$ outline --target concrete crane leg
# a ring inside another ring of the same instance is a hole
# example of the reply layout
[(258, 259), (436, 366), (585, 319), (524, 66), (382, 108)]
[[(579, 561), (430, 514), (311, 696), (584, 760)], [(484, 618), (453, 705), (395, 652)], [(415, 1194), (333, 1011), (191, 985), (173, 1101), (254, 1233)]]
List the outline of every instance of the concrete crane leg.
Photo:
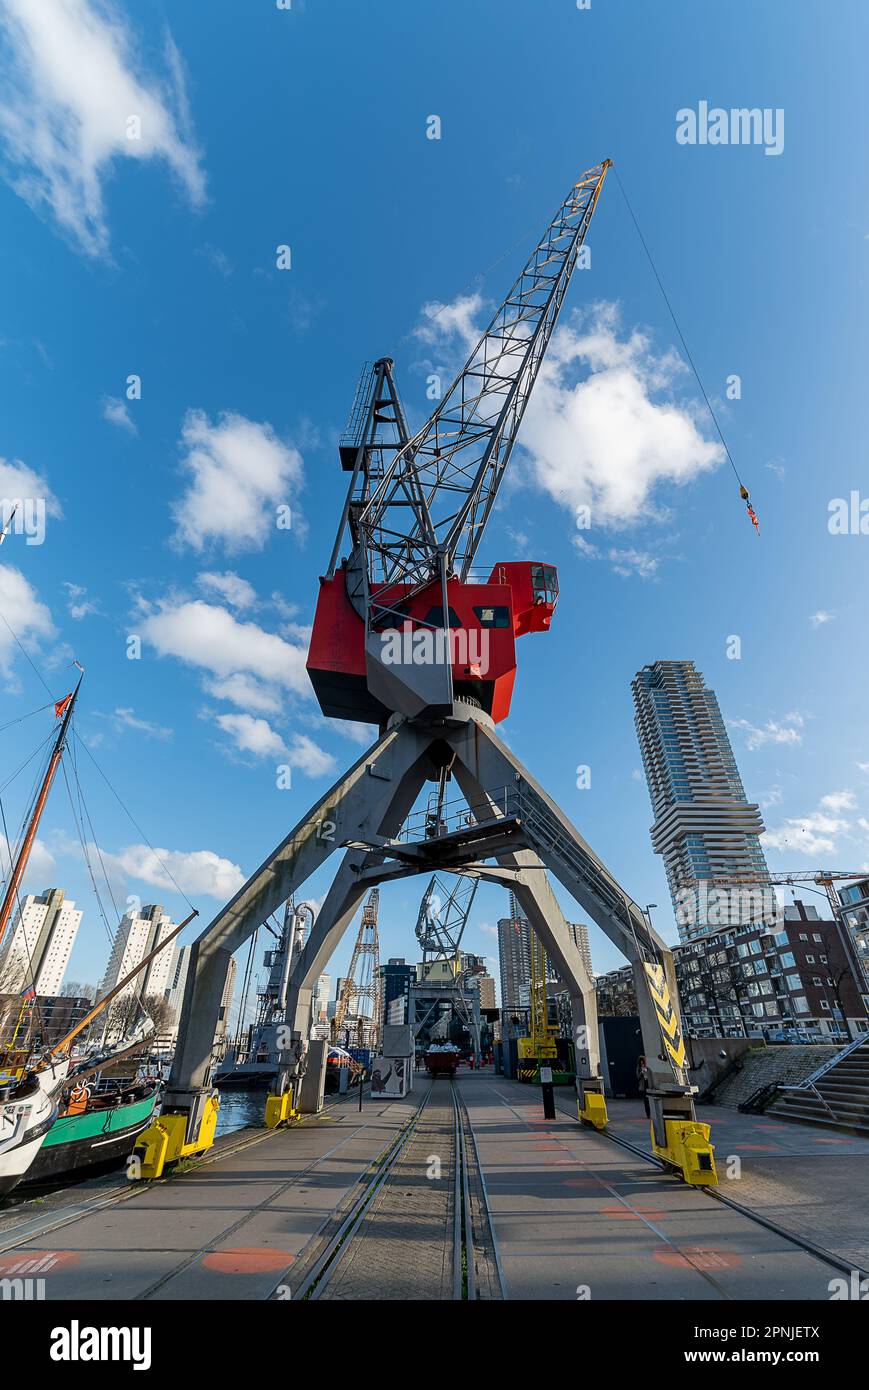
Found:
[[(545, 874), (547, 868), (633, 964), (644, 1050), (650, 1068), (653, 1139), (657, 1153), (692, 1182), (715, 1182), (707, 1127), (696, 1124), (680, 1026), (671, 951), (556, 805), (496, 735), (491, 719), (477, 708), (458, 703), (449, 718), (395, 719), (367, 753), (325, 794), (203, 932), (195, 944), (182, 1011), (177, 1050), (160, 1120), (140, 1140), (148, 1177), (165, 1163), (206, 1148), (212, 1143), (216, 1101), (210, 1085), (216, 1027), (229, 957), (340, 846), (346, 851), (309, 940), (294, 969), (288, 986), (286, 1064), (290, 1047), (309, 1036), (312, 984), (337, 946), (367, 887), (392, 878), (439, 869), (508, 878), (569, 991), (587, 1046), (580, 1050), (580, 1114), (592, 1123), (599, 1083), (594, 992)], [(468, 805), (458, 831), (412, 841), (397, 838), (427, 779), (435, 779), (444, 767), (454, 776)]]

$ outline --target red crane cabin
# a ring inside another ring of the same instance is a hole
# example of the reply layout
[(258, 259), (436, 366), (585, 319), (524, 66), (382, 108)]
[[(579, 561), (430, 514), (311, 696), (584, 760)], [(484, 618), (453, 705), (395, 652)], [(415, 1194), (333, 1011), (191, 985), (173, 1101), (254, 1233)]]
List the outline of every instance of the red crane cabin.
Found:
[[(515, 639), (527, 633), (548, 630), (559, 594), (556, 567), (534, 561), (496, 563), (484, 583), (462, 583), (456, 576), (447, 581), (452, 675), (456, 697), (473, 697), (495, 722), (503, 721), (509, 712), (516, 670)], [(325, 716), (385, 725), (392, 713), (368, 690), (365, 655), (365, 625), (346, 593), (346, 571), (343, 563), (332, 579), (321, 578), (307, 667), (321, 709)], [(408, 586), (395, 585), (388, 594), (391, 613), (377, 624), (385, 639), (391, 632), (403, 639), (402, 660), (413, 660), (413, 637), (420, 632), (444, 633), (441, 582), (436, 580), (404, 601)], [(385, 603), (384, 594), (378, 594), (378, 605)]]

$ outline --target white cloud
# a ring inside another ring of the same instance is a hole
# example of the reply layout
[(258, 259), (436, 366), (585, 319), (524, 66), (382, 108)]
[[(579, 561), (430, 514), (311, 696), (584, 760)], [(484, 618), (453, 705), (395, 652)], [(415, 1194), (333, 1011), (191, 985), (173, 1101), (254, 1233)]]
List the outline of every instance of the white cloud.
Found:
[(232, 897), (245, 882), (245, 877), (238, 865), (210, 850), (176, 851), (160, 848), (153, 849), (141, 844), (125, 847), (114, 855), (102, 850), (102, 858), (108, 869), (120, 877), (134, 879), (162, 889), (175, 890), (174, 879), (185, 895), (203, 894), (224, 901)]
[(856, 765), (859, 770), (865, 773), (869, 773), (869, 762), (862, 762), (858, 761)]
[(270, 758), (299, 770), (308, 776), (315, 777), (331, 771), (337, 766), (334, 757), (324, 750), (305, 734), (294, 733), (287, 740), (264, 719), (243, 713), (216, 716), (216, 724), (232, 738), (240, 752), (249, 753), (258, 758)]
[(413, 335), (424, 343), (440, 345), (444, 340), (455, 339), (468, 352), (476, 345), (482, 334), (482, 329), (476, 325), (476, 318), (485, 303), (479, 293), (460, 295), (450, 303), (431, 301), (422, 305), (422, 321), (413, 329)]
[[(186, 544), (200, 552), (209, 541), (223, 544), (229, 552), (263, 548), (276, 524), (276, 508), (281, 505), (290, 506), (302, 482), (302, 459), (298, 451), (280, 442), (269, 423), (257, 423), (235, 413), (223, 413), (214, 425), (203, 411), (190, 410), (182, 425), (183, 467), (190, 476), (187, 492), (171, 506), (178, 544)], [(293, 514), (293, 524), (297, 531), (301, 522)]]
[(836, 837), (849, 830), (849, 822), (843, 818), (826, 815), (818, 810), (806, 816), (786, 819), (778, 828), (766, 831), (761, 838), (764, 848), (792, 851), (815, 858), (819, 855), (836, 852)]
[(138, 434), (137, 427), (130, 415), (128, 406), (126, 402), (118, 398), (105, 396), (101, 401), (101, 414), (103, 419), (132, 434)]
[[(0, 502), (12, 503), (26, 499), (33, 501), (44, 501), (46, 512), (51, 516), (58, 518), (62, 515), (60, 506), (45, 478), (18, 460), (12, 461), (0, 457)], [(4, 521), (8, 520), (6, 513), (8, 509), (4, 507)]]
[(657, 571), (659, 560), (646, 551), (641, 551), (635, 548), (609, 548), (607, 555), (614, 571), (624, 577), (638, 576), (645, 579), (654, 577)]
[(288, 761), (292, 767), (298, 768), (308, 776), (314, 777), (334, 770), (337, 762), (333, 756), (321, 748), (305, 734), (296, 733), (289, 739), (288, 750)]
[(283, 707), (282, 698), (278, 692), (244, 673), (237, 672), (224, 678), (203, 680), (203, 688), (206, 693), (217, 699), (225, 700), (241, 708), (259, 713), (280, 713)]
[(768, 744), (798, 744), (802, 742), (801, 730), (804, 725), (804, 719), (797, 711), (785, 715), (781, 721), (769, 720), (764, 726), (757, 726), (744, 719), (732, 719), (727, 721), (731, 727), (743, 731), (746, 735), (746, 745), (749, 750), (753, 751)]
[(361, 722), (329, 718), (325, 722), (334, 732), (363, 747), (368, 747), (374, 740), (376, 736), (371, 724), (366, 724)]
[(847, 789), (830, 793), (821, 797), (817, 808), (805, 816), (788, 818), (778, 827), (767, 831), (761, 838), (765, 848), (791, 851), (814, 857), (837, 852), (837, 839), (843, 835), (847, 837), (852, 828), (851, 821), (841, 813), (858, 809), (855, 795)]
[[(25, 879), (26, 891), (42, 891), (56, 877), (57, 864), (49, 848), (42, 840), (37, 838), (34, 842), (27, 867)], [(4, 837), (0, 842), (0, 871), (4, 879), (8, 879), (10, 865)]]
[[(194, 205), (204, 199), (204, 178), (190, 132), (181, 60), (170, 39), (165, 53), (170, 79), (162, 84), (146, 76), (130, 30), (116, 10), (100, 0), (55, 0), (51, 3), (35, 3), (31, 0), (0, 0), (0, 17), (6, 41), (3, 74), (6, 96), (0, 107), (0, 132), (6, 152), (9, 179), (16, 191), (36, 210), (51, 212), (63, 230), (89, 255), (106, 254), (109, 242), (102, 187), (118, 159), (161, 159), (167, 162)], [(140, 138), (131, 138), (130, 118), (140, 121)]]
[(816, 629), (832, 620), (835, 615), (831, 612), (823, 610), (819, 610), (810, 616), (809, 620), (813, 628)]
[(197, 584), (208, 593), (221, 597), (233, 607), (243, 609), (255, 606), (257, 599), (256, 592), (251, 584), (233, 571), (227, 571), (222, 573), (212, 572), (202, 572), (197, 577)]
[(844, 790), (824, 795), (819, 804), (827, 810), (837, 813), (844, 811), (857, 809), (857, 803), (854, 794), (848, 790)]
[(287, 750), (283, 738), (273, 730), (265, 719), (254, 717), (246, 713), (218, 715), (216, 719), (217, 725), (232, 738), (237, 748), (242, 752), (252, 753), (256, 757), (270, 757), (280, 761), (285, 755)]
[(601, 304), (556, 332), (527, 409), (519, 440), (531, 459), (533, 478), (555, 501), (573, 511), (582, 504), (590, 507), (593, 527), (623, 527), (661, 515), (653, 497), (661, 483), (685, 484), (716, 467), (723, 457), (721, 445), (703, 438), (689, 408), (673, 399), (672, 390), (683, 366), (675, 354), (655, 355), (647, 336), (637, 330), (621, 338), (618, 311), (613, 304)]
[(100, 610), (96, 602), (87, 599), (85, 588), (68, 581), (63, 581), (63, 587), (67, 590), (68, 596), (67, 606), (70, 617), (78, 622), (88, 616), (99, 614)]
[[(251, 622), (241, 622), (224, 608), (199, 600), (174, 602), (168, 599), (140, 623), (142, 635), (154, 645), (160, 655), (172, 655), (223, 680), (241, 675), (253, 678), (270, 689), (289, 692), (309, 698), (312, 692), (305, 666), (307, 651)], [(236, 681), (236, 691), (243, 687)]]
[[(526, 478), (573, 514), (579, 506), (589, 507), (593, 528), (621, 528), (667, 516), (658, 496), (662, 484), (684, 485), (718, 465), (725, 455), (720, 444), (702, 437), (691, 404), (675, 399), (674, 388), (685, 367), (676, 352), (655, 353), (647, 336), (638, 330), (622, 335), (617, 305), (602, 302), (584, 315), (576, 314), (555, 333), (526, 411), (518, 441), (531, 461)], [(473, 321), (483, 302), (478, 294), (460, 296), (450, 304), (427, 303), (414, 333), (421, 341), (442, 347), (451, 357), (474, 346), (482, 331)], [(573, 542), (585, 557), (607, 560), (618, 574), (653, 578), (660, 561), (646, 549), (609, 547), (576, 535)]]
[(153, 724), (136, 716), (134, 710), (128, 707), (117, 707), (112, 717), (116, 727), (125, 728), (144, 733), (148, 736), (164, 741), (172, 737), (172, 729)]
[(484, 922), (478, 924), (478, 930), (483, 933), (497, 938), (498, 932), (497, 926)]
[(33, 587), (19, 570), (9, 565), (0, 565), (0, 611), (7, 622), (0, 624), (0, 669), (9, 670), (17, 648), (10, 627), (25, 649), (31, 648), (42, 638), (52, 638), (55, 632), (49, 609), (39, 600)]

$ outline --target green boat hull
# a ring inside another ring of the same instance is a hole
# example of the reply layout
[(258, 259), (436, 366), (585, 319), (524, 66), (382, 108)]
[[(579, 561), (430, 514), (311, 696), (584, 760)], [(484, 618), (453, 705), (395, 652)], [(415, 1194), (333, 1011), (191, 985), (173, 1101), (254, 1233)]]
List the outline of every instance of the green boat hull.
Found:
[(137, 1137), (150, 1123), (158, 1102), (158, 1094), (155, 1090), (151, 1095), (104, 1110), (93, 1110), (80, 1115), (64, 1116), (57, 1119), (48, 1132), (21, 1186), (42, 1185), (67, 1177), (78, 1176), (83, 1169), (121, 1162), (131, 1153)]

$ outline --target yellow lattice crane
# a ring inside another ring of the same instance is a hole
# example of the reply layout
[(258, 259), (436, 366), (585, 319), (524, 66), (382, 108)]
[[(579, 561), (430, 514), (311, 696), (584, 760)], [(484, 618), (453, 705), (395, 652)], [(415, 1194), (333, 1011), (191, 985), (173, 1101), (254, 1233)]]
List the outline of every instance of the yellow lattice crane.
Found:
[(518, 1058), (517, 1079), (533, 1081), (537, 1079), (539, 1066), (557, 1058), (558, 1054), (556, 1042), (557, 1026), (550, 1023), (547, 989), (547, 964), (545, 951), (533, 929), (529, 928), (530, 949), (529, 1012), (529, 1036), (517, 1039), (517, 1054)]

